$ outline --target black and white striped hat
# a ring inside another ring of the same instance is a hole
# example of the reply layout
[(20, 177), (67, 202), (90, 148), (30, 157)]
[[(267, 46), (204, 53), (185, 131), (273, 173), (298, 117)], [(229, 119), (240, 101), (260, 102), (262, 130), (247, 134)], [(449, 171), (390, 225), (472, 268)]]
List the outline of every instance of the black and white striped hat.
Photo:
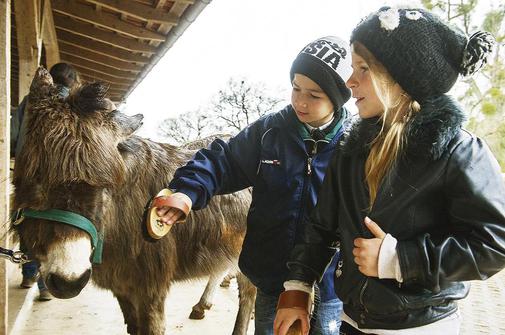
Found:
[(345, 83), (352, 73), (351, 62), (351, 57), (349, 47), (349, 43), (335, 36), (326, 36), (318, 39), (310, 43), (303, 48), (297, 56), (292, 65), (290, 73), (290, 79), (293, 80), (295, 73), (305, 75), (318, 84), (327, 95), (333, 104), (335, 110), (339, 110), (349, 99), (351, 95), (350, 91), (345, 85)]

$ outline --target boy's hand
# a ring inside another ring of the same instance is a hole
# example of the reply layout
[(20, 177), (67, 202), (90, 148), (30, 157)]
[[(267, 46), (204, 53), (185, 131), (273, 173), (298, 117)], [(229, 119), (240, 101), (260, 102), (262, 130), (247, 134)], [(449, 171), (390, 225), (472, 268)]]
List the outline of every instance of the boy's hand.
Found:
[(357, 265), (360, 272), (367, 276), (374, 277), (378, 277), (378, 266), (379, 254), (382, 243), (387, 234), (373, 221), (370, 218), (366, 217), (364, 221), (365, 224), (370, 231), (375, 237), (370, 239), (358, 238), (354, 240), (354, 244), (355, 248), (353, 250), (354, 260)]
[[(156, 214), (160, 217), (160, 221), (167, 225), (171, 225), (178, 221), (184, 214), (181, 210), (174, 208), (165, 206), (157, 208)], [(188, 206), (190, 210), (192, 206), (192, 202), (190, 198), (186, 194), (178, 192), (171, 195), (172, 197), (176, 197), (185, 202)]]

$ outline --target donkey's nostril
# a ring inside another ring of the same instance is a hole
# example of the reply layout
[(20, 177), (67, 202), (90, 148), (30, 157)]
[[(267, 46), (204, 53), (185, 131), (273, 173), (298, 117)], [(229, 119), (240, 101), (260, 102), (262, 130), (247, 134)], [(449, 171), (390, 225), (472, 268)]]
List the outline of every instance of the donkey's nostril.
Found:
[(75, 279), (68, 279), (61, 276), (55, 273), (49, 274), (46, 280), (46, 283), (50, 291), (54, 296), (58, 298), (63, 299), (71, 298), (77, 296), (87, 283), (90, 277), (91, 273), (91, 269), (87, 269), (79, 278)]

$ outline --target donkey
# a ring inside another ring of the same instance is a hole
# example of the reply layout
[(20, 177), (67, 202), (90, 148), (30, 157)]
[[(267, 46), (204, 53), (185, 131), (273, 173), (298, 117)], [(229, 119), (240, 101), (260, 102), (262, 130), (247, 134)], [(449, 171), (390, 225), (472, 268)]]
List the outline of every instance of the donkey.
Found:
[[(190, 213), (185, 223), (176, 224), (166, 236), (156, 242), (147, 236), (144, 224), (144, 212), (149, 199), (168, 183), (176, 169), (189, 159), (196, 151), (164, 144), (156, 143), (132, 134), (142, 123), (142, 115), (128, 116), (112, 109), (105, 96), (108, 88), (100, 83), (86, 84), (64, 100), (56, 96), (51, 76), (45, 69), (39, 67), (31, 84), (26, 115), (27, 130), (24, 147), (16, 161), (13, 180), (15, 188), (14, 207), (23, 211), (14, 226), (30, 255), (40, 262), (40, 272), (50, 291), (56, 298), (70, 298), (79, 294), (91, 277), (96, 286), (111, 290), (120, 305), (129, 334), (165, 334), (164, 310), (165, 299), (172, 282), (208, 276), (212, 278), (205, 292), (209, 295), (229, 268), (237, 267), (237, 262), (246, 228), (246, 215), (251, 193), (247, 190), (229, 195), (215, 197), (206, 209)], [(243, 275), (239, 275), (239, 309), (232, 335), (246, 334), (255, 298), (256, 289)], [(45, 217), (29, 216), (28, 212), (47, 213), (56, 210), (89, 221), (96, 234)], [(100, 252), (100, 245), (95, 243), (97, 239), (103, 242), (102, 262), (90, 263)], [(197, 306), (208, 308), (210, 303), (204, 295)]]

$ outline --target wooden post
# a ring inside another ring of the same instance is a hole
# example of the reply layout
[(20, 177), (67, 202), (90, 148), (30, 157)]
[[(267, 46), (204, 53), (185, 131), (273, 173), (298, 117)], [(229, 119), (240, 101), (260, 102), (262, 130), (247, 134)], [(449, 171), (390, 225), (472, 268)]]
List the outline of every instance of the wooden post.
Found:
[(40, 32), (41, 28), (40, 11), (40, 0), (24, 0), (22, 1), (14, 1), (14, 6), (17, 34), (17, 43), (19, 59), (19, 100), (16, 105), (21, 102), (24, 97), (28, 94), (30, 85), (40, 61), (42, 48), (42, 40)]
[(56, 32), (54, 24), (51, 2), (50, 0), (43, 0), (42, 13), (42, 26), (41, 28), (42, 42), (44, 45), (46, 52), (46, 63), (48, 70), (55, 64), (60, 62), (59, 49)]
[[(10, 43), (11, 37), (11, 0), (0, 0), (0, 83), (0, 223), (7, 222), (9, 210), (9, 189), (10, 141), (10, 52), (11, 47)], [(8, 305), (7, 264), (3, 259), (0, 259), (0, 335), (7, 335)], [(8, 225), (0, 224), (0, 245), (8, 247), (8, 240), (7, 235)]]

